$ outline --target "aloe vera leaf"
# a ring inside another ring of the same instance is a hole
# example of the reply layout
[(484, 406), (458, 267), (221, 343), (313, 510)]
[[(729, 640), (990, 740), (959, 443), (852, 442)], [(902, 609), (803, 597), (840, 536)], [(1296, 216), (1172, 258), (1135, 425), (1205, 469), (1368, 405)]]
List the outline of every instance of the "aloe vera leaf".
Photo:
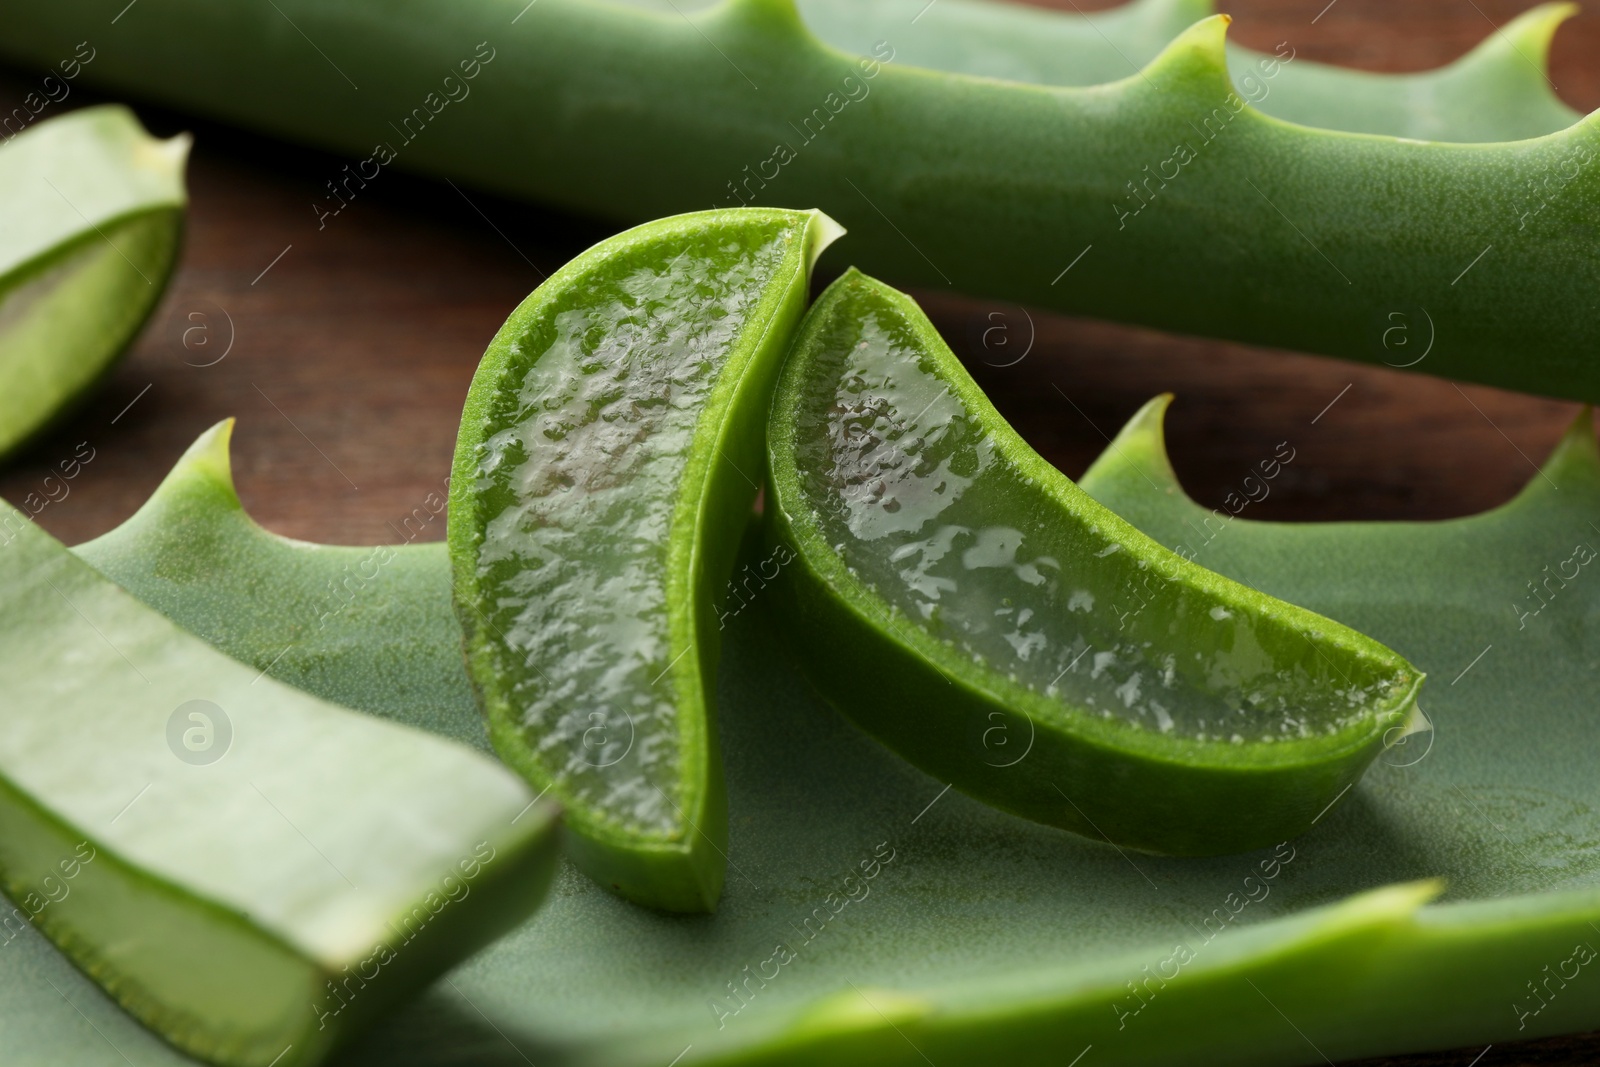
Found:
[[(460, 626), (452, 616), (450, 580), (441, 543), (358, 546), (315, 545), (263, 531), (244, 511), (233, 485), (229, 457), (233, 419), (217, 424), (198, 438), (151, 499), (111, 534), (75, 547), (75, 552), (139, 599), (176, 619), (233, 658), (250, 663), (274, 679), (349, 708), (400, 717), (406, 723), (492, 753), (481, 717), (454, 714), (474, 700), (462, 663)], [(431, 523), (442, 533), (445, 486), (421, 498), (401, 527), (414, 538)], [(196, 592), (232, 574), (238, 585)], [(250, 597), (250, 610), (239, 610), (239, 595)]]
[(40, 122), (0, 143), (0, 457), (11, 452), (41, 430), (104, 375), (133, 338), (159, 300), (176, 262), (186, 198), (182, 175), (190, 141), (187, 134), (164, 141), (149, 137), (129, 110), (119, 106), (97, 106)]
[[(1092, 1043), (1095, 1062), (1179, 1067), (1203, 1047), (1219, 1062), (1290, 1066), (1316, 1058), (1297, 1026), (1331, 1059), (1507, 1041), (1600, 1026), (1600, 1009), (1586, 996), (1555, 996), (1538, 1014), (1527, 984), (1567, 961), (1600, 921), (1599, 803), (1586, 745), (1567, 742), (1586, 720), (1589, 685), (1564, 636), (1546, 635), (1487, 691), (1462, 687), (1504, 647), (1498, 646), (1450, 691), (1437, 747), (1416, 733), (1384, 756), (1311, 834), (1281, 850), (1214, 860), (1132, 857), (1004, 814), (943, 788), (849, 726), (811, 695), (769, 622), (773, 599), (760, 592), (726, 630), (719, 692), (734, 849), (756, 885), (733, 877), (717, 916), (691, 920), (628, 906), (569, 868), (541, 913), (347, 1051), (350, 1065), (549, 1064), (721, 1064), (925, 1062), (908, 1041), (937, 1064), (1059, 1064)], [(280, 655), (295, 619), (272, 603), (311, 603), (369, 550), (316, 546), (272, 537), (247, 520), (233, 497), (222, 442), (190, 450), (142, 514), (164, 521), (133, 521), (80, 550), (173, 619), (261, 670)], [(1554, 531), (1582, 526), (1600, 507), (1600, 456), (1577, 434), (1544, 469), (1562, 490), (1536, 494), (1514, 510), (1462, 521), (1395, 525), (1393, 586), (1365, 617), (1399, 645), (1472, 609), (1456, 558), (1519, 578)], [(455, 648), (431, 657), (425, 647), (451, 626), (444, 545), (419, 545), (313, 635), (307, 654), (387, 656), (397, 642), (417, 652), (374, 676), (364, 707), (453, 735), (482, 730)], [(36, 937), (15, 942), (21, 964), (0, 969), (0, 1021), (8, 1034), (8, 1065), (122, 1067), (124, 1061), (76, 1013), (78, 1009), (142, 1067), (177, 1064)], [(1324, 572), (1324, 586), (1361, 580), (1379, 556), (1374, 550), (1295, 558), (1293, 568)], [(394, 609), (401, 588), (381, 584), (410, 566), (436, 577), (408, 611)], [(1170, 982), (1154, 978), (1180, 941), (1198, 953)], [(895, 856), (868, 882), (857, 865), (882, 843)], [(779, 938), (798, 951), (785, 965), (767, 964)], [(1359, 538), (1388, 524), (1340, 524), (1341, 533)], [(262, 612), (260, 630), (230, 626), (231, 619)], [(1443, 875), (1447, 899), (1436, 882), (1363, 889)], [(757, 568), (770, 557), (754, 543), (748, 560)]]
[[(1368, 73), (1298, 58), (1289, 42), (1276, 54), (1230, 45), (1228, 66), (1247, 99), (1267, 115), (1308, 126), (1438, 141), (1485, 142), (1517, 140), (1558, 132), (1583, 117), (1558, 99), (1547, 77), (1550, 42), (1557, 26), (1577, 12), (1575, 3), (1545, 3), (1520, 14), (1455, 62), (1433, 70), (1403, 74)], [(798, 7), (808, 29), (824, 42), (851, 54), (870, 55), (878, 42), (891, 42), (897, 63), (953, 73), (1053, 86), (1087, 86), (1121, 80), (1152, 60), (1191, 24), (1214, 13), (1212, 0), (1139, 0), (1085, 15), (1009, 3), (960, 0), (799, 0)], [(658, 11), (694, 10), (711, 5), (669, 0), (633, 0)]]
[[(689, 19), (577, 0), (545, 0), (509, 17), (498, 0), (416, 4), (406, 19), (378, 19), (358, 3), (143, 0), (117, 26), (123, 46), (100, 57), (84, 75), (281, 135), (372, 157), (379, 142), (395, 149), (394, 163), (587, 212), (636, 221), (738, 200), (820, 207), (852, 231), (859, 266), (897, 283), (942, 285), (1056, 310), (1373, 362), (1399, 362), (1382, 344), (1396, 310), (1433, 323), (1439, 342), (1414, 370), (1559, 396), (1600, 398), (1600, 365), (1586, 357), (1600, 339), (1600, 258), (1592, 254), (1600, 231), (1599, 124), (1591, 119), (1545, 137), (1499, 144), (1434, 144), (1308, 129), (1263, 116), (1235, 94), (1226, 70), (1224, 15), (1193, 25), (1138, 74), (1110, 85), (1065, 89), (970, 78), (850, 58), (812, 39), (789, 0), (733, 0)], [(52, 56), (86, 19), (115, 16), (115, 0), (9, 7), (0, 53), (22, 60)], [(395, 133), (396, 118), (441, 107), (415, 134)], [(460, 102), (443, 104), (444, 76), (466, 64), (476, 78), (450, 82)], [(336, 69), (284, 22), (285, 15), (321, 48)]]
[[(1577, 12), (1575, 3), (1545, 3), (1522, 13), (1457, 61), (1433, 70), (1404, 74), (1369, 73), (1297, 58), (1284, 65), (1281, 60), (1294, 52), (1265, 53), (1240, 46), (1228, 47), (1229, 69), (1244, 95), (1265, 114), (1294, 123), (1325, 129), (1452, 142), (1495, 142), (1537, 137), (1567, 128), (1584, 116), (1559, 101), (1546, 77), (1550, 42), (1557, 26)], [(1007, 3), (942, 0), (917, 17), (927, 0), (877, 0), (868, 4), (843, 0), (799, 0), (807, 26), (823, 40), (850, 53), (867, 54), (877, 40), (893, 41), (897, 63), (1041, 85), (1086, 86), (1121, 80), (1152, 60), (1189, 26), (1213, 13), (1211, 0), (1140, 0), (1086, 16)]]
[(116, 586), (7, 505), (0, 504), (0, 587), (7, 609), (0, 623), (0, 675), (6, 679), (5, 728), (0, 731), (0, 881), (11, 900), (0, 951), (16, 951), (31, 922), (126, 1010), (184, 1052), (230, 1067), (316, 1064), (400, 1001), (528, 915), (542, 898), (555, 857), (555, 816), (514, 776), (472, 750), (344, 709), (274, 681), (214, 650)]
[(710, 704), (721, 624), (711, 595), (726, 579), (757, 490), (767, 404), (792, 330), (804, 308), (814, 258), (842, 231), (816, 212), (732, 209), (654, 221), (600, 243), (549, 278), (513, 313), (488, 347), (468, 393), (452, 472), (449, 529), (455, 593), (471, 677), (484, 707), (495, 748), (508, 763), (564, 804), (573, 838), (568, 850), (580, 868), (629, 899), (674, 911), (710, 911), (720, 895), (726, 861), (726, 804)]
[(1145, 538), (1040, 458), (994, 410), (911, 298), (851, 271), (820, 296), (799, 331), (775, 396), (768, 433), (773, 551), (795, 556), (776, 578), (798, 654), (818, 688), (855, 722), (932, 775), (1009, 812), (1119, 844), (1180, 856), (1243, 852), (1297, 836), (1344, 794), (1411, 714), (1422, 677), (1399, 656), (1344, 626), (1219, 577)]
[(1576, 3), (1545, 3), (1526, 11), (1497, 30), (1466, 55), (1440, 68), (1410, 74), (1369, 74), (1296, 59), (1269, 83), (1261, 76), (1272, 60), (1242, 48), (1229, 48), (1230, 66), (1242, 90), (1259, 100), (1266, 114), (1305, 126), (1445, 142), (1490, 142), (1523, 140), (1560, 132), (1583, 120), (1584, 115), (1560, 101), (1548, 77), (1550, 43), (1558, 26), (1578, 12)]

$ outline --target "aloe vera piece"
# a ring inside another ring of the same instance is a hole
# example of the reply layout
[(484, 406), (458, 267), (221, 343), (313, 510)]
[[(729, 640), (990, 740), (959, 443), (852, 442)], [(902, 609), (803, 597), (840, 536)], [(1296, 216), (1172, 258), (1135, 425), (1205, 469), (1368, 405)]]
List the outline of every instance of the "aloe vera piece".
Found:
[(1223, 579), (1141, 535), (1040, 458), (994, 410), (911, 298), (851, 271), (821, 295), (799, 332), (773, 402), (769, 434), (771, 539), (796, 558), (775, 577), (799, 655), (819, 690), (861, 726), (941, 781), (1026, 818), (1146, 850), (1182, 856), (1243, 852), (1299, 835), (1343, 795), (1411, 713), (1422, 676), (1388, 649), (1336, 623)]
[(11, 951), (32, 922), (121, 1006), (182, 1051), (228, 1067), (315, 1064), (406, 997), (528, 915), (543, 896), (555, 857), (555, 816), (515, 776), (468, 749), (335, 706), (226, 657), (115, 586), (6, 504), (0, 504), (0, 591), (7, 609), (0, 623), (0, 674), (7, 682), (0, 747), (0, 881), (11, 900), (0, 951)]
[[(1586, 742), (1592, 669), (1571, 651), (1600, 591), (1579, 583), (1516, 639), (1498, 643), (1456, 686), (1441, 686), (1427, 704), (1441, 740), (1416, 733), (1389, 751), (1305, 839), (1252, 856), (1201, 860), (1129, 855), (1006, 815), (943, 788), (832, 714), (793, 670), (762, 591), (725, 631), (720, 705), (758, 709), (722, 718), (734, 849), (755, 884), (733, 877), (717, 916), (692, 920), (628, 906), (569, 868), (540, 914), (348, 1050), (345, 1062), (398, 1067), (631, 1064), (890, 1063), (1059, 1064), (1093, 1045), (1083, 1063), (1189, 1066), (1199, 1047), (1220, 1062), (1290, 1067), (1323, 1054), (1335, 1060), (1424, 1049), (1496, 1043), (1600, 1026), (1595, 1002), (1548, 975), (1566, 966), (1600, 921), (1600, 856), (1592, 813), (1600, 804)], [(314, 633), (304, 634), (293, 608), (346, 578), (364, 550), (290, 542), (259, 530), (233, 498), (221, 441), (187, 455), (137, 520), (80, 549), (177, 621), (261, 670), (300, 632), (303, 643), (275, 666), (405, 647), (417, 653), (372, 676), (365, 706), (398, 720), (462, 735), (482, 730), (454, 647), (426, 654), (435, 634), (452, 628), (444, 545), (417, 545)], [(1450, 679), (1483, 649), (1472, 622), (1497, 614), (1480, 589), (1524, 588), (1561, 540), (1600, 510), (1600, 461), (1587, 428), (1578, 426), (1516, 504), (1482, 516), (1439, 523), (1348, 523), (1320, 527), (1297, 552), (1274, 542), (1301, 527), (1230, 526), (1251, 533), (1234, 558), (1268, 557), (1279, 594), (1287, 580), (1325, 611), (1357, 610), (1363, 622)], [(17, 962), (0, 969), (0, 1022), (7, 1030), (8, 1067), (126, 1067), (113, 1044), (142, 1067), (188, 1063), (150, 1040), (35, 935), (0, 948)], [(895, 856), (869, 882), (858, 864), (882, 843)], [(777, 939), (798, 950), (786, 963), (769, 962)], [(754, 543), (749, 560), (758, 572), (767, 550)], [(1543, 1008), (1528, 986), (1550, 981)], [(259, 630), (234, 624), (260, 611)]]
[[(1369, 73), (1297, 58), (1289, 42), (1273, 54), (1230, 45), (1228, 65), (1244, 96), (1266, 114), (1298, 124), (1337, 130), (1456, 142), (1519, 140), (1558, 132), (1583, 117), (1558, 99), (1547, 78), (1549, 46), (1556, 27), (1577, 12), (1575, 3), (1544, 3), (1525, 12), (1498, 29), (1467, 55), (1438, 69), (1408, 74)], [(890, 42), (896, 63), (948, 72), (1052, 86), (1087, 86), (1121, 80), (1152, 60), (1190, 25), (1214, 13), (1212, 0), (1138, 0), (1086, 15), (991, 0), (937, 0), (798, 0), (797, 6), (809, 30), (826, 43), (854, 55), (870, 55), (880, 42)], [(707, 0), (632, 0), (663, 13), (709, 7)]]
[(512, 314), (490, 345), (469, 389), (452, 477), (449, 529), (455, 592), (472, 676), (498, 753), (529, 780), (562, 802), (574, 837), (568, 850), (580, 868), (629, 899), (675, 911), (713, 910), (724, 880), (727, 815), (711, 705), (720, 624), (712, 594), (725, 582), (757, 488), (766, 408), (788, 338), (805, 305), (811, 264), (841, 231), (821, 213), (734, 209), (663, 219), (602, 242), (552, 275)]
[(128, 345), (158, 301), (176, 262), (186, 198), (182, 175), (190, 141), (187, 134), (164, 141), (150, 138), (130, 111), (117, 105), (81, 109), (24, 130), (0, 144), (0, 457), (17, 449), (99, 380)]
[[(1433, 324), (1440, 341), (1414, 370), (1558, 396), (1600, 399), (1600, 365), (1586, 357), (1600, 343), (1600, 257), (1594, 256), (1600, 189), (1595, 122), (1587, 120), (1545, 137), (1495, 144), (1438, 144), (1310, 129), (1275, 120), (1250, 107), (1228, 79), (1224, 15), (1192, 25), (1137, 74), (1100, 87), (1046, 87), (933, 72), (847, 56), (814, 39), (790, 0), (732, 0), (688, 18), (577, 0), (546, 0), (509, 14), (498, 0), (417, 0), (405, 19), (374, 19), (362, 4), (291, 0), (265, 5), (229, 0), (144, 0), (117, 25), (121, 41), (83, 75), (270, 132), (371, 158), (381, 142), (404, 167), (631, 222), (714, 205), (816, 205), (851, 230), (860, 267), (897, 283), (944, 286), (1061, 311), (1371, 362), (1401, 363), (1382, 343), (1395, 311)], [(45, 62), (93, 20), (115, 16), (118, 0), (86, 0), (78, 5), (11, 5), (0, 55)], [(436, 114), (413, 135), (390, 126), (417, 109)], [(477, 69), (474, 80), (443, 83), (444, 73)], [(286, 15), (326, 56), (286, 28)], [(473, 59), (481, 41), (492, 65)]]

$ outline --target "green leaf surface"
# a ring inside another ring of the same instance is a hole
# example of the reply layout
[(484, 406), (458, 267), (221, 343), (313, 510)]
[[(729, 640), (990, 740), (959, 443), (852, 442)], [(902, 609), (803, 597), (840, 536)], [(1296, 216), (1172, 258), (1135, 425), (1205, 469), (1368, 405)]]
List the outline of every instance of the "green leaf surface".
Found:
[(1174, 856), (1248, 852), (1301, 834), (1329, 811), (1412, 716), (1422, 676), (1389, 649), (1329, 619), (1226, 580), (1142, 535), (1044, 461), (999, 415), (910, 297), (851, 270), (821, 294), (800, 328), (771, 407), (768, 496), (772, 573), (789, 637), (817, 688), (856, 722), (927, 772), (1008, 812), (1123, 845)]
[[(589, 0), (546, 0), (509, 13), (503, 0), (414, 0), (379, 16), (366, 0), (143, 0), (118, 23), (119, 42), (84, 72), (101, 83), (350, 155), (364, 175), (394, 165), (601, 216), (636, 222), (714, 206), (750, 204), (824, 210), (850, 231), (857, 265), (898, 285), (939, 285), (1064, 312), (1390, 365), (1555, 396), (1600, 399), (1600, 208), (1600, 120), (1587, 119), (1545, 136), (1508, 142), (1457, 144), (1324, 130), (1287, 123), (1253, 107), (1229, 78), (1224, 15), (1193, 24), (1141, 69), (1116, 82), (1084, 87), (1045, 86), (934, 71), (893, 62), (893, 39), (868, 57), (849, 56), (815, 38), (790, 0), (730, 0), (691, 15), (642, 11)], [(96, 20), (116, 17), (118, 0), (47, 6), (4, 0), (0, 55), (28, 63), (49, 61)], [(1425, 361), (1384, 347), (1397, 313), (1432, 333)], [(344, 200), (329, 197), (313, 210), (334, 212)]]
[(648, 223), (597, 244), (545, 281), (513, 312), (489, 346), (469, 389), (455, 453), (449, 525), (455, 597), (472, 679), (501, 757), (565, 808), (573, 860), (600, 883), (637, 902), (674, 911), (713, 911), (724, 881), (727, 818), (713, 707), (720, 626), (714, 598), (727, 578), (755, 496), (772, 387), (806, 302), (811, 266), (840, 230), (820, 213), (742, 209), (695, 213)]
[[(1406, 74), (1370, 73), (1298, 58), (1289, 41), (1270, 54), (1230, 44), (1227, 64), (1243, 96), (1268, 115), (1298, 124), (1334, 130), (1453, 142), (1509, 141), (1557, 133), (1583, 117), (1559, 100), (1547, 76), (1550, 42), (1559, 24), (1577, 13), (1576, 3), (1540, 3), (1494, 31), (1467, 55), (1438, 69)], [(892, 45), (897, 64), (1044, 86), (1088, 86), (1121, 80), (1138, 71), (1192, 24), (1214, 13), (1214, 0), (1136, 0), (1089, 14), (1046, 10), (1034, 6), (988, 0), (796, 0), (806, 27), (824, 42), (847, 53), (868, 56), (881, 41)], [(666, 13), (711, 7), (709, 0), (627, 0), (633, 4)]]
[(190, 140), (186, 135), (163, 141), (149, 137), (129, 110), (116, 105), (78, 110), (24, 129), (0, 144), (0, 457), (14, 450), (46, 426), (106, 373), (154, 309), (175, 264), (186, 201), (182, 175)]
[[(1528, 625), (1532, 669), (1494, 666), (1499, 643), (1453, 688), (1448, 683), (1495, 634), (1474, 624), (1516, 626), (1502, 600), (1568, 557), (1600, 505), (1600, 463), (1590, 436), (1571, 436), (1542, 476), (1514, 506), (1451, 523), (1303, 529), (1319, 551), (1269, 550), (1271, 533), (1238, 554), (1276, 560), (1283, 588), (1347, 623), (1366, 625), (1442, 679), (1434, 750), (1418, 734), (1377, 762), (1350, 796), (1299, 841), (1254, 855), (1200, 860), (1135, 856), (991, 810), (911, 768), (827, 710), (795, 671), (758, 595), (729, 622), (718, 693), (730, 809), (729, 884), (716, 916), (670, 916), (627, 904), (567, 867), (542, 912), (373, 1032), (343, 1063), (408, 1067), (691, 1063), (1062, 1064), (1091, 1045), (1095, 1063), (1179, 1066), (1197, 1059), (1260, 1067), (1524, 1038), (1600, 1026), (1585, 946), (1600, 947), (1600, 820), (1586, 744), (1593, 661), (1576, 642), (1591, 617), (1581, 584)], [(371, 661), (359, 707), (459, 737), (482, 735), (453, 639), (444, 546), (406, 547), (317, 631), (305, 619), (372, 549), (316, 546), (281, 539), (254, 526), (233, 496), (221, 443), (215, 437), (192, 450), (138, 517), (80, 551), (135, 594), (232, 655), (300, 685), (341, 685), (337, 663)], [(0, 1011), (14, 1062), (29, 1067), (122, 1064), (86, 1019), (142, 1067), (176, 1063), (35, 938), (4, 948), (22, 962), (0, 970)], [(1364, 591), (1356, 601), (1315, 601), (1316, 584)], [(1462, 579), (1476, 574), (1516, 577), (1509, 593)], [(1089, 483), (1107, 495), (1114, 480), (1103, 466)], [(1351, 533), (1366, 546), (1334, 550)], [(1448, 647), (1415, 636), (1437, 631)]]
[[(106, 579), (14, 509), (0, 503), (0, 674), (7, 680), (0, 744), (0, 880), (13, 904), (0, 919), (8, 980), (29, 977), (24, 961), (42, 963), (40, 929), (129, 1012), (181, 1049), (228, 1067), (314, 1065), (420, 987), (533, 912), (547, 886), (556, 852), (556, 814), (508, 771), (468, 748), (326, 703), (223, 655)], [(7, 1022), (7, 1061), (32, 1039), (39, 1019), (27, 1014)], [(58, 984), (52, 991), (70, 1011), (79, 1000)]]

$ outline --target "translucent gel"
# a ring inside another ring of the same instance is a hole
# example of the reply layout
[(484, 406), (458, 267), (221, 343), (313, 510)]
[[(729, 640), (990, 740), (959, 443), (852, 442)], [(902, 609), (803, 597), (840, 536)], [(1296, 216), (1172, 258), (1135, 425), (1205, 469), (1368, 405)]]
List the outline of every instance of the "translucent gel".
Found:
[(797, 461), (818, 528), (855, 575), (908, 619), (970, 659), (1080, 711), (1195, 740), (1261, 742), (1336, 731), (1361, 716), (1363, 707), (1404, 679), (1372, 676), (1335, 662), (1306, 634), (1243, 614), (1180, 584), (1176, 559), (1136, 560), (1105, 532), (1068, 513), (1006, 458), (937, 373), (895, 309), (859, 294), (834, 315), (798, 420)]
[(678, 827), (678, 732), (666, 603), (667, 549), (680, 481), (695, 432), (732, 346), (799, 231), (775, 226), (763, 233), (714, 231), (699, 237), (678, 236), (601, 268), (515, 344), (512, 378), (496, 391), (502, 406), (490, 415), (490, 425), (503, 427), (479, 448), (477, 485), (487, 522), (478, 565), (484, 590), (496, 597), (491, 622), (516, 662), (506, 664), (528, 741), (567, 797), (602, 810), (631, 831), (671, 835)]

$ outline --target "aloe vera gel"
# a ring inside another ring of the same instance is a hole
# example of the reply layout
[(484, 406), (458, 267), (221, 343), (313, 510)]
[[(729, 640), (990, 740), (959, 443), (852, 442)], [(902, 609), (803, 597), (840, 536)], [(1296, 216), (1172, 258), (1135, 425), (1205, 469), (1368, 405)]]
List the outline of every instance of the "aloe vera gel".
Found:
[(511, 773), (463, 746), (322, 701), (222, 655), (110, 582), (1, 503), (0, 592), (8, 609), (0, 620), (0, 672), (7, 686), (0, 727), (0, 883), (33, 923), (129, 1012), (186, 1053), (229, 1067), (314, 1064), (382, 1014), (529, 915), (541, 900), (555, 863), (555, 813)]
[(860, 301), (828, 318), (812, 372), (834, 387), (806, 395), (796, 417), (796, 461), (822, 537), (832, 544), (854, 574), (892, 608), (967, 659), (983, 664), (1033, 692), (1137, 729), (1202, 741), (1264, 742), (1337, 733), (1369, 714), (1372, 700), (1404, 690), (1404, 673), (1348, 675), (1317, 650), (1317, 630), (1298, 631), (1244, 605), (1230, 606), (1182, 581), (1181, 559), (1129, 550), (1126, 528), (1112, 522), (1059, 522), (1059, 505), (1007, 456), (984, 420), (968, 410), (902, 317), (862, 292)]
[(35, 435), (102, 378), (154, 309), (177, 260), (186, 201), (183, 174), (190, 138), (153, 139), (125, 107), (96, 105), (41, 122), (0, 143), (0, 455), (11, 452)]
[(794, 545), (805, 563), (788, 581), (799, 619), (794, 636), (808, 652), (818, 684), (869, 730), (933, 772), (991, 802), (1030, 817), (1157, 851), (1208, 852), (1248, 847), (1303, 828), (1380, 750), (1384, 732), (1407, 716), (1420, 675), (1396, 655), (1336, 623), (1211, 574), (1149, 540), (1090, 499), (1030, 450), (989, 405), (908, 298), (853, 272), (834, 284), (810, 312), (780, 387), (771, 434), (775, 538)]
[(720, 764), (709, 707), (718, 634), (709, 592), (725, 578), (760, 477), (765, 410), (779, 362), (804, 303), (810, 264), (838, 230), (825, 216), (808, 212), (723, 210), (660, 220), (601, 243), (550, 279), (506, 322), (474, 379), (458, 443), (450, 520), (458, 612), (468, 636), (469, 665), (501, 756), (567, 805), (576, 861), (597, 880), (638, 901), (673, 910), (710, 910), (721, 891), (725, 835)]

